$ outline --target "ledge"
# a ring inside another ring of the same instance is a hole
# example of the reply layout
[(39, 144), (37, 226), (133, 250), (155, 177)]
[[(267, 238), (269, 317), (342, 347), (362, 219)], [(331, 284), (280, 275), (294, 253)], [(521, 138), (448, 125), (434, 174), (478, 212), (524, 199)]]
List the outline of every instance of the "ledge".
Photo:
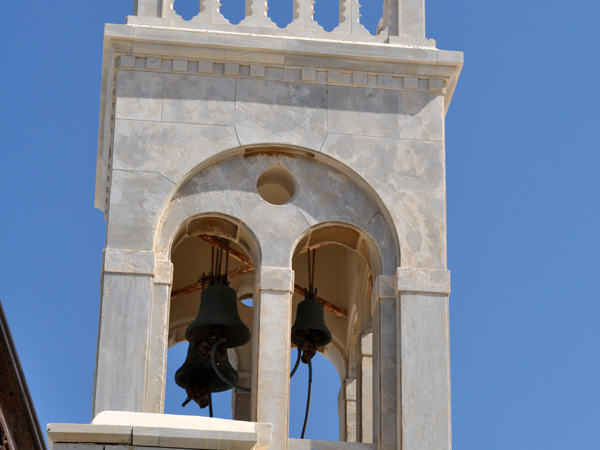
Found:
[(70, 443), (98, 445), (111, 444), (120, 444), (129, 449), (133, 446), (188, 449), (202, 449), (209, 448), (217, 450), (234, 448), (242, 450), (265, 450), (269, 448), (272, 428), (271, 424), (200, 417), (126, 412), (104, 411), (96, 416), (91, 424), (49, 424), (47, 430), (48, 437), (52, 444), (54, 450), (68, 449)]
[(289, 450), (377, 450), (377, 445), (370, 443), (343, 442), (311, 440), (304, 439), (289, 439)]

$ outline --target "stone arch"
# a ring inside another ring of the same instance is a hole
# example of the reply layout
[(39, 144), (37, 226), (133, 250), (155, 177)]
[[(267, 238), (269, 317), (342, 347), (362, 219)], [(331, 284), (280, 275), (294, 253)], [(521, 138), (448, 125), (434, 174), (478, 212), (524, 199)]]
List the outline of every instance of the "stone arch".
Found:
[[(376, 283), (381, 276), (391, 279), (399, 265), (400, 251), (395, 227), (382, 199), (372, 187), (354, 171), (332, 158), (305, 149), (263, 145), (258, 147), (225, 150), (188, 173), (175, 189), (162, 210), (155, 232), (154, 247), (157, 260), (171, 261), (171, 249), (177, 248), (182, 240), (208, 230), (212, 233), (230, 239), (234, 236), (251, 258), (257, 274), (266, 275), (291, 272), (294, 257), (304, 248), (328, 242), (332, 242), (366, 266), (371, 276), (362, 286), (360, 307), (361, 333), (370, 332), (371, 322), (370, 299)], [(280, 205), (263, 200), (257, 188), (259, 176), (275, 166), (281, 166), (279, 173), (290, 173), (294, 178), (295, 193)], [(350, 346), (357, 342), (351, 335), (353, 326), (341, 324), (336, 332), (334, 345), (324, 353), (336, 368), (341, 379), (346, 379), (350, 371), (348, 365)], [(228, 226), (235, 225), (237, 231), (216, 231), (201, 220), (223, 220)], [(245, 350), (253, 359), (260, 356), (256, 349)], [(253, 383), (262, 376), (260, 370), (253, 366), (252, 373), (259, 371)], [(287, 325), (288, 333), (292, 323), (280, 326), (282, 336)], [(246, 241), (236, 235), (241, 229), (246, 235)], [(246, 420), (261, 416), (254, 410)], [(291, 298), (293, 288), (284, 296), (278, 298)], [(255, 398), (251, 403), (255, 409), (258, 403)], [(238, 352), (240, 362), (246, 357)], [(261, 303), (263, 294), (257, 293)], [(270, 293), (270, 302), (276, 301)], [(255, 324), (257, 312), (253, 311)], [(253, 339), (258, 329), (252, 331)], [(330, 235), (337, 230), (338, 236)], [(264, 288), (256, 286), (258, 292)]]
[[(191, 302), (187, 297), (195, 294), (198, 290), (190, 290), (189, 294), (180, 295), (187, 304), (183, 311), (177, 311), (172, 303), (177, 292), (192, 284), (194, 280), (200, 276), (201, 272), (197, 271), (188, 276), (188, 280), (183, 283), (176, 279), (178, 268), (173, 258), (173, 254), (184, 245), (186, 241), (202, 236), (213, 236), (225, 239), (231, 243), (233, 250), (248, 257), (253, 267), (260, 267), (260, 248), (251, 230), (246, 227), (238, 220), (233, 217), (209, 213), (204, 213), (192, 217), (180, 225), (179, 229), (173, 236), (171, 244), (171, 251), (169, 256), (174, 265), (173, 291), (171, 295), (169, 321), (168, 339), (169, 347), (185, 340), (184, 334), (187, 326), (193, 319), (197, 312), (199, 301), (199, 294)], [(203, 244), (204, 250), (211, 248), (210, 244), (201, 243), (199, 239), (196, 243), (196, 249), (192, 248), (191, 252), (198, 253), (198, 248)], [(232, 281), (236, 290), (240, 281), (253, 284), (254, 280), (242, 279)], [(246, 317), (247, 325), (251, 327), (251, 317)], [(250, 316), (246, 310), (244, 316)], [(204, 254), (205, 260), (209, 254)], [(181, 259), (187, 256), (182, 254)], [(249, 274), (253, 278), (253, 274)]]
[[(351, 371), (349, 365), (350, 355), (352, 350), (353, 338), (352, 334), (357, 332), (357, 323), (360, 317), (360, 328), (362, 332), (370, 331), (371, 325), (371, 298), (373, 287), (373, 280), (382, 273), (382, 263), (383, 259), (377, 245), (371, 236), (351, 224), (340, 222), (328, 222), (315, 225), (307, 230), (298, 240), (292, 256), (292, 267), (296, 267), (294, 263), (298, 257), (309, 249), (324, 249), (317, 252), (326, 252), (326, 247), (330, 245), (339, 246), (345, 250), (338, 252), (331, 259), (345, 263), (344, 258), (351, 254), (356, 254), (364, 284), (361, 289), (362, 293), (352, 301), (348, 301), (348, 293), (342, 295), (345, 299), (337, 298), (332, 307), (327, 313), (325, 318), (341, 317), (345, 322), (344, 328), (340, 330), (332, 329), (333, 335), (332, 346), (336, 348), (335, 352), (327, 347), (324, 351), (337, 370), (341, 380)], [(317, 289), (319, 278), (319, 269), (323, 272), (320, 279), (332, 277), (331, 264), (327, 264), (326, 270), (322, 270), (317, 260)], [(300, 265), (300, 277), (304, 279), (304, 261)], [(340, 308), (337, 313), (333, 307)], [(295, 275), (298, 283), (299, 274)], [(300, 302), (298, 296), (295, 303)], [(354, 270), (351, 266), (348, 270)]]
[[(398, 238), (391, 216), (380, 196), (362, 177), (350, 168), (331, 157), (305, 149), (281, 146), (262, 145), (239, 150), (229, 149), (201, 164), (187, 174), (166, 201), (156, 229), (154, 247), (158, 259), (168, 260), (169, 250), (181, 223), (188, 221), (192, 215), (208, 211), (218, 215), (236, 217), (239, 222), (256, 231), (257, 241), (267, 241), (284, 226), (291, 238), (278, 242), (279, 251), (262, 243), (265, 259), (262, 263), (271, 266), (284, 266), (290, 262), (291, 249), (296, 247), (297, 239), (307, 229), (321, 223), (346, 223), (369, 234), (380, 250), (381, 258), (381, 273), (392, 276), (400, 264), (400, 250)], [(297, 178), (299, 192), (288, 202), (281, 205), (270, 205), (258, 195), (256, 183), (261, 173), (278, 164), (289, 171)], [(271, 220), (266, 224), (263, 217), (267, 217)]]
[[(372, 305), (374, 285), (374, 279), (383, 274), (383, 262), (385, 258), (376, 242), (368, 233), (352, 224), (334, 221), (317, 224), (309, 228), (298, 240), (292, 259), (296, 279), (307, 277), (302, 269), (305, 265), (305, 255), (308, 249), (316, 249), (315, 287), (321, 289), (323, 300), (330, 302), (341, 311), (341, 315), (326, 307), (325, 321), (333, 336), (332, 343), (319, 350), (336, 369), (340, 382), (340, 393), (338, 397), (338, 408), (340, 423), (340, 439), (352, 441), (357, 440), (357, 429), (362, 429), (364, 423), (372, 423), (372, 402), (372, 392), (373, 374), (370, 362), (371, 354), (365, 355), (364, 341), (372, 336)], [(297, 294), (294, 299), (294, 312), (301, 299)], [(324, 266), (319, 266), (319, 258), (326, 260)], [(358, 402), (356, 398), (366, 398), (367, 402)]]

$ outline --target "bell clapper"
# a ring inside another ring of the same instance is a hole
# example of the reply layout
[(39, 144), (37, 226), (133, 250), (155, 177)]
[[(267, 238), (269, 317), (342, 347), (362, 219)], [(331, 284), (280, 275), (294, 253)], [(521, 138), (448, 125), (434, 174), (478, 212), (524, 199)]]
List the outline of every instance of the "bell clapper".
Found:
[[(186, 391), (188, 397), (195, 401), (202, 409), (209, 405), (209, 401), (210, 391), (208, 385), (204, 383), (202, 384), (196, 385), (189, 387)], [(185, 404), (189, 403), (186, 398), (186, 402), (181, 406), (185, 406)]]

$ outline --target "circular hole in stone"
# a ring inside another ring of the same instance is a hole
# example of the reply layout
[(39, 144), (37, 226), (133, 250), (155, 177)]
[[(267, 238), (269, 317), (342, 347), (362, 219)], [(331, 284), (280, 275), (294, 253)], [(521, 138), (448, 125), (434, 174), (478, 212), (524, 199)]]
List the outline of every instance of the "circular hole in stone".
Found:
[(275, 165), (263, 172), (259, 177), (257, 181), (257, 191), (262, 198), (269, 203), (276, 205), (282, 205), (288, 202), (294, 195), (297, 189), (297, 182), (294, 176), (286, 169), (280, 165)]

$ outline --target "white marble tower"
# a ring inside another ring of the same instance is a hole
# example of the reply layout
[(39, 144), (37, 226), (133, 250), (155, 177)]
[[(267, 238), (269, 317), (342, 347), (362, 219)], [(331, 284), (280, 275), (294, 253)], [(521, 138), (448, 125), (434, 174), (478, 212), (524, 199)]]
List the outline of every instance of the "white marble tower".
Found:
[[(313, 0), (294, 0), (294, 20), (282, 30), (266, 16), (268, 1), (246, 0), (246, 18), (236, 26), (221, 17), (218, 0), (201, 0), (200, 14), (185, 22), (173, 8), (173, 0), (136, 0), (134, 13), (124, 25), (107, 25), (105, 30), (96, 194), (96, 206), (106, 212), (107, 240), (103, 264), (100, 326), (91, 425), (51, 424), (48, 432), (55, 450), (67, 449), (76, 441), (83, 450), (170, 447), (174, 448), (448, 450), (451, 446), (448, 298), (451, 283), (446, 263), (446, 226), (444, 120), (462, 65), (462, 53), (437, 50), (434, 41), (425, 37), (423, 0), (386, 0), (377, 36), (370, 35), (359, 22), (359, 0), (340, 0), (340, 25), (327, 33), (313, 19)], [(167, 349), (184, 339), (185, 328), (195, 317), (199, 301), (197, 279), (210, 253), (212, 235), (228, 239), (236, 253), (231, 281), (240, 299), (253, 297), (253, 308), (239, 304), (240, 317), (251, 330), (252, 340), (229, 355), (252, 394), (234, 393), (234, 421), (163, 415)], [(334, 339), (322, 352), (336, 366), (342, 385), (339, 401), (340, 442), (319, 442), (288, 439), (290, 330), (306, 277), (306, 250), (318, 248), (316, 285), (326, 306), (325, 319)]]

